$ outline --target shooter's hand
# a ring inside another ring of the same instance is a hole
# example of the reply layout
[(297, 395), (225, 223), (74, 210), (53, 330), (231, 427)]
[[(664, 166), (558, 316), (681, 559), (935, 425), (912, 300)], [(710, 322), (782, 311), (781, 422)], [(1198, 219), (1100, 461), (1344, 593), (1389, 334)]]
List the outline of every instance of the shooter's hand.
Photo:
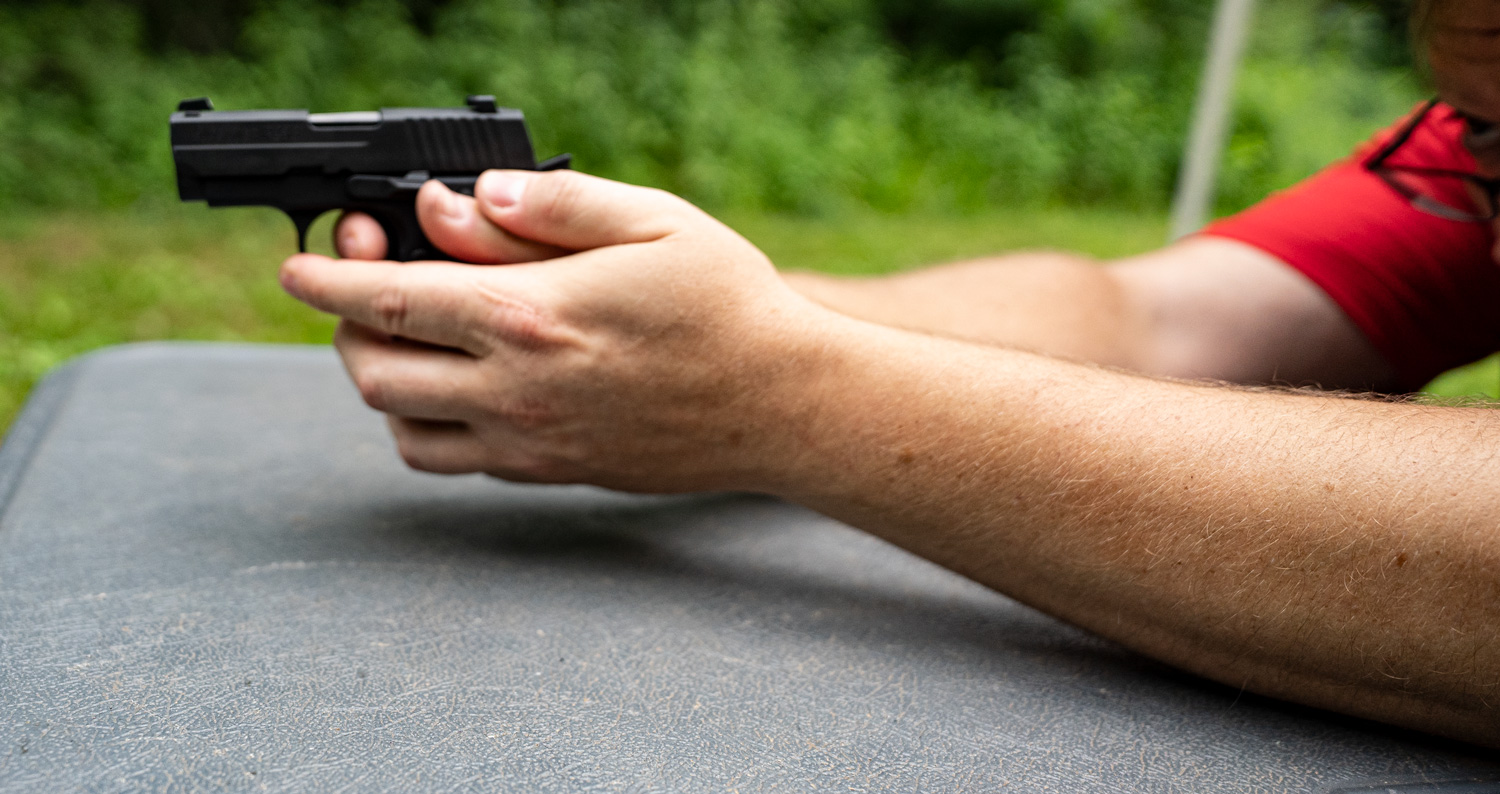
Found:
[[(821, 374), (819, 333), (835, 316), (801, 298), (784, 284), (763, 254), (734, 232), (674, 195), (570, 172), (491, 171), (478, 183), (479, 200), (460, 199), (449, 213), (450, 192), (430, 184), (421, 193), (422, 221), (434, 242), (459, 256), (485, 262), (522, 262), (567, 253), (549, 261), (490, 268), (448, 263), (392, 263), (294, 255), (282, 267), (285, 289), (316, 308), (344, 316), (336, 345), (366, 402), (389, 415), (402, 455), (416, 469), (452, 473), (481, 471), (520, 481), (583, 482), (641, 491), (724, 489), (770, 490), (794, 445), (803, 405)], [(340, 229), (354, 238), (370, 230), (351, 217)], [(358, 237), (345, 251), (374, 252)]]
[[(418, 218), (427, 237), (436, 246), (459, 260), (482, 264), (512, 264), (552, 258), (567, 253), (563, 249), (518, 238), (489, 220), (485, 215), (492, 205), (454, 191), (435, 180), (430, 180), (419, 190), (416, 202)], [(384, 231), (374, 219), (364, 213), (350, 212), (342, 215), (334, 229), (334, 244), (340, 256), (353, 259), (380, 260), (388, 255), (388, 243)]]

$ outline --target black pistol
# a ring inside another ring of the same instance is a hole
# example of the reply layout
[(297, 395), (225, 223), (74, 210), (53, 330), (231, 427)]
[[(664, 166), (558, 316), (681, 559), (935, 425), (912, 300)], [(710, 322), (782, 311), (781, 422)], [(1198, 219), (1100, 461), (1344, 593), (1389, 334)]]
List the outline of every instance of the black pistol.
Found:
[(215, 111), (207, 98), (183, 100), (170, 118), (170, 138), (181, 200), (205, 200), (209, 206), (273, 206), (285, 212), (297, 227), (299, 251), (306, 251), (306, 232), (316, 218), (330, 210), (361, 211), (373, 217), (386, 232), (390, 259), (452, 259), (425, 238), (415, 212), (415, 193), (427, 179), (436, 179), (457, 192), (472, 195), (477, 177), (486, 169), (550, 170), (569, 167), (571, 158), (566, 154), (537, 163), (521, 111), (497, 107), (493, 96), (469, 96), (465, 108), (386, 108), (378, 111), (312, 114), (305, 110)]

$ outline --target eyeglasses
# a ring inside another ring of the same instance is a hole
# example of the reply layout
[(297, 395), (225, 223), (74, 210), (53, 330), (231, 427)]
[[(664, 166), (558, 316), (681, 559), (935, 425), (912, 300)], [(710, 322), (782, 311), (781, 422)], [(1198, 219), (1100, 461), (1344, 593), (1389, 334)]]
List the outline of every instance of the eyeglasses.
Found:
[[(1418, 210), (1453, 221), (1483, 223), (1491, 221), (1500, 216), (1500, 179), (1488, 179), (1469, 172), (1407, 165), (1392, 161), (1393, 157), (1412, 136), (1440, 100), (1432, 99), (1423, 106), (1388, 143), (1365, 163), (1365, 167), (1403, 196)], [(1486, 150), (1500, 143), (1500, 126), (1468, 118), (1469, 130), (1465, 137), (1465, 145), (1472, 151)]]

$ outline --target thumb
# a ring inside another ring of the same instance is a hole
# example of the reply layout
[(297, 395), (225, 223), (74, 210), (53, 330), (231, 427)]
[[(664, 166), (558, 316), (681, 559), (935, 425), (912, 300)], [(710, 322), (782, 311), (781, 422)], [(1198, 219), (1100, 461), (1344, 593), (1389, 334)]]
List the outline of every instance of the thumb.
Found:
[(640, 187), (566, 170), (546, 172), (491, 170), (483, 173), (474, 188), (480, 211), (496, 225), (521, 238), (574, 250), (587, 250), (606, 246), (654, 241), (684, 227), (700, 212), (687, 202), (665, 191)]

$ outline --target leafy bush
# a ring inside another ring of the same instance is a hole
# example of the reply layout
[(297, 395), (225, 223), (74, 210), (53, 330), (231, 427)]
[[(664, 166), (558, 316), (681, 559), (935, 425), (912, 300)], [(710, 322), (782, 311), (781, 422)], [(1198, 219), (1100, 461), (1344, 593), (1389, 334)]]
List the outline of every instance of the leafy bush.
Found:
[[(1198, 76), (1210, 4), (1196, 0), (643, 0), (496, 0), (301, 2), (286, 0), (150, 0), (141, 4), (90, 0), (84, 2), (0, 3), (0, 207), (90, 207), (173, 200), (165, 117), (180, 98), (207, 94), (222, 108), (307, 107), (323, 111), (456, 103), (465, 93), (490, 93), (527, 112), (540, 154), (571, 150), (585, 171), (671, 189), (713, 208), (826, 213), (849, 207), (940, 212), (1067, 203), (1155, 209), (1169, 198)], [(1419, 92), (1403, 61), (1398, 9), (1334, 0), (1271, 0), (1260, 13), (1221, 191), (1223, 210), (1241, 206), (1329, 161), (1411, 104)]]

